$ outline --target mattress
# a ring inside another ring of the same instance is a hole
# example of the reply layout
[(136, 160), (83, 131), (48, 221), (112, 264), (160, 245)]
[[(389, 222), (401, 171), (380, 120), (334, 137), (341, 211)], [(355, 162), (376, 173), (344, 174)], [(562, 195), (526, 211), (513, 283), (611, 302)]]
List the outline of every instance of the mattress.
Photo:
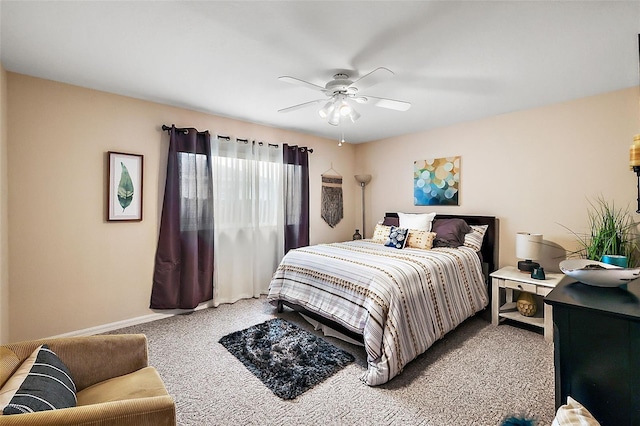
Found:
[(292, 250), (283, 258), (270, 283), (268, 300), (275, 305), (281, 300), (300, 306), (363, 336), (364, 346), (367, 354), (368, 368), (362, 379), (368, 385), (381, 385), (401, 373), (406, 364), (425, 351), (435, 342), (468, 318), (488, 305), (488, 294), (479, 257), (473, 249), (466, 247), (423, 250), (409, 248), (395, 249), (371, 240), (358, 240), (348, 242), (316, 245)]

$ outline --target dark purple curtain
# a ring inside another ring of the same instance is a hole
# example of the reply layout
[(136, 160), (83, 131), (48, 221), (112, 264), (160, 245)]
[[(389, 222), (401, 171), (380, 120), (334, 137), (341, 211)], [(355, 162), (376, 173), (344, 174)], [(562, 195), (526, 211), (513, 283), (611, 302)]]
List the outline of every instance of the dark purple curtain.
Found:
[(213, 217), (213, 189), (212, 185), (210, 136), (208, 132), (199, 132), (194, 129), (177, 129), (173, 126), (169, 131), (170, 139), (165, 190), (158, 245), (156, 256), (150, 307), (154, 309), (194, 309), (199, 303), (213, 299), (214, 238)]
[(285, 228), (284, 245), (285, 253), (292, 249), (309, 245), (309, 174), (308, 151), (306, 147), (290, 146), (283, 143), (283, 161), (285, 169), (284, 177), (285, 195), (284, 209), (285, 219)]

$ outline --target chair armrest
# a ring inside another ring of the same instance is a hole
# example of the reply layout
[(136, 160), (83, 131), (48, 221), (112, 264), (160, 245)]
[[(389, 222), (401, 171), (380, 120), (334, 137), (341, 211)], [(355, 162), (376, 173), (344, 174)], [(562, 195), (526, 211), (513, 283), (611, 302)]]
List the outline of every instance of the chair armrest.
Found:
[(105, 426), (109, 425), (128, 426), (176, 426), (175, 404), (172, 398), (168, 396), (162, 396), (132, 399), (54, 410), (23, 414), (0, 416), (0, 426), (33, 426), (48, 425), (65, 426), (78, 425)]
[(5, 345), (16, 353), (21, 360), (26, 359), (33, 350), (42, 344), (47, 344), (60, 358), (70, 370), (78, 391), (99, 382), (136, 371), (148, 365), (147, 338), (142, 334), (124, 334), (122, 335), (106, 335), (54, 338), (23, 342)]

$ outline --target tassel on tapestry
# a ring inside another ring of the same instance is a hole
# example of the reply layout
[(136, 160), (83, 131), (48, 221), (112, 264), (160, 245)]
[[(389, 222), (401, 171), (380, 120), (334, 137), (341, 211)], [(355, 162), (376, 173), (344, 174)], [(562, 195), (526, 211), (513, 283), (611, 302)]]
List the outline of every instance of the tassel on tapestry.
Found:
[(322, 177), (322, 186), (321, 215), (325, 222), (332, 228), (336, 226), (343, 217), (343, 203), (342, 180), (342, 176), (329, 175), (323, 174)]

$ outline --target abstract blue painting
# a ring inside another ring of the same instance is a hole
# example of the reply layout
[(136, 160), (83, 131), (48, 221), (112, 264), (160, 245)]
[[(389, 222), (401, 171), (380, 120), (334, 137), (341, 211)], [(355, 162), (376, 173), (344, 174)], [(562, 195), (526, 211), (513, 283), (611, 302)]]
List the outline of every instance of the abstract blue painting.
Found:
[(414, 205), (418, 206), (439, 205), (459, 205), (460, 163), (460, 156), (439, 158), (416, 161), (414, 163)]

